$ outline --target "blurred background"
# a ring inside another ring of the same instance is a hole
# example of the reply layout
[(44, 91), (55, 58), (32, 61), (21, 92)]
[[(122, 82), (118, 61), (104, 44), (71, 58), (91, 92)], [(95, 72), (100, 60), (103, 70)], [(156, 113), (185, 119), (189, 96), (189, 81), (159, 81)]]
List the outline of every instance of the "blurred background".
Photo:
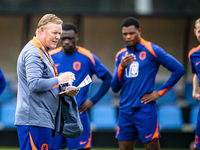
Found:
[[(39, 20), (44, 14), (50, 13), (54, 13), (65, 22), (71, 22), (77, 25), (79, 32), (79, 45), (91, 50), (112, 73), (114, 69), (114, 61), (116, 53), (125, 45), (121, 32), (121, 24), (124, 19), (129, 16), (134, 16), (139, 20), (141, 29), (142, 37), (147, 40), (160, 46), (168, 53), (172, 55), (182, 63), (186, 70), (185, 74), (177, 84), (161, 98), (157, 101), (158, 113), (160, 124), (160, 128), (162, 136), (161, 141), (161, 147), (174, 148), (188, 148), (190, 144), (194, 139), (194, 134), (199, 104), (192, 97), (192, 76), (190, 63), (188, 60), (188, 53), (190, 49), (199, 45), (193, 32), (195, 20), (200, 17), (200, 13), (199, 8), (200, 4), (200, 0), (64, 0), (0, 0), (0, 66), (6, 76), (7, 82), (6, 88), (0, 97), (0, 146), (18, 146), (16, 131), (14, 124), (14, 115), (16, 104), (17, 80), (16, 67), (18, 55), (24, 46), (35, 34), (36, 27)], [(110, 90), (90, 111), (93, 133), (93, 145), (99, 147), (117, 147), (117, 142), (115, 138), (115, 132), (117, 120), (119, 100), (119, 94), (115, 94)], [(155, 90), (167, 80), (171, 73), (161, 66), (157, 76)], [(88, 96), (90, 97), (99, 86), (100, 82), (95, 76)], [(136, 147), (142, 147), (142, 143), (138, 142)]]

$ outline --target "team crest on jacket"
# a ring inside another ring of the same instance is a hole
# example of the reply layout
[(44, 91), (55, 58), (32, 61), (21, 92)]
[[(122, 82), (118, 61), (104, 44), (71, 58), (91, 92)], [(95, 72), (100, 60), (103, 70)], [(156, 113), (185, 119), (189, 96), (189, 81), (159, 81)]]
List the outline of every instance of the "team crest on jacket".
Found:
[(81, 66), (81, 63), (79, 61), (75, 61), (73, 64), (73, 69), (76, 71), (80, 70)]
[(144, 60), (146, 57), (146, 53), (147, 52), (144, 51), (140, 52), (139, 57), (140, 60)]

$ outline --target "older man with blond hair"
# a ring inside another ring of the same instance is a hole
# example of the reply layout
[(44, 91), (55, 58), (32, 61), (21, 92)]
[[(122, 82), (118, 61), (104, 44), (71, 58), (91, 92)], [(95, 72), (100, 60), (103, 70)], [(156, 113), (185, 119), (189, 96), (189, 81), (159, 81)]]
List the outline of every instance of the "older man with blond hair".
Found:
[[(18, 84), (17, 101), (17, 105), (15, 117), (15, 124), (17, 127), (19, 142), (21, 150), (50, 150), (50, 145), (52, 133), (52, 129), (55, 129), (55, 121), (56, 115), (59, 105), (59, 84), (67, 83), (68, 82), (72, 82), (75, 78), (74, 74), (70, 72), (66, 72), (59, 76), (58, 75), (57, 70), (54, 63), (48, 53), (49, 50), (55, 48), (59, 40), (62, 29), (62, 25), (63, 21), (54, 14), (45, 14), (41, 19), (38, 24), (36, 31), (36, 35), (33, 39), (28, 42), (22, 50), (18, 58), (17, 65)], [(72, 96), (74, 96), (79, 92), (76, 90), (65, 94)]]

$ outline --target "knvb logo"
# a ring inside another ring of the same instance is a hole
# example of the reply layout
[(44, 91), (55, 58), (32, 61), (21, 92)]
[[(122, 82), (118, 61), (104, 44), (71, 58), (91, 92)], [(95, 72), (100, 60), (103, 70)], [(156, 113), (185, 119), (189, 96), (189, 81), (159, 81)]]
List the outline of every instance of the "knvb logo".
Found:
[(48, 150), (48, 146), (49, 148), (48, 144), (44, 143), (43, 145), (42, 143), (41, 150)]
[(75, 61), (73, 64), (73, 69), (76, 71), (80, 70), (81, 66), (81, 63), (79, 61)]
[(144, 51), (140, 52), (139, 57), (140, 60), (144, 60), (146, 57), (146, 53), (147, 52)]

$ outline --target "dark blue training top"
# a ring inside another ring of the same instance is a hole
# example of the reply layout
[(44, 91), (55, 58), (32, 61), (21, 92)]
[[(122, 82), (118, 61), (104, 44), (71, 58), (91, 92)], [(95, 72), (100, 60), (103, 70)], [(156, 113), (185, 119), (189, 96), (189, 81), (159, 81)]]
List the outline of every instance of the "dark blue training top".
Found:
[[(166, 83), (165, 82), (159, 90), (158, 88), (158, 94), (161, 96), (175, 85), (181, 77), (185, 72), (185, 70), (181, 64), (172, 56), (168, 54), (160, 47), (150, 42), (146, 41), (141, 37), (141, 42), (136, 46), (134, 52), (127, 46), (119, 51), (116, 55), (115, 62), (115, 68), (112, 81), (111, 82), (111, 87), (114, 92), (119, 92), (121, 89), (120, 96), (120, 110), (126, 113), (132, 114), (133, 108), (141, 107), (141, 103), (140, 100), (144, 94), (150, 93), (154, 90), (155, 80), (160, 64), (172, 72), (171, 76), (169, 78)], [(125, 69), (120, 65), (121, 60), (125, 55), (127, 51), (129, 55), (132, 53), (136, 56), (136, 60)]]

